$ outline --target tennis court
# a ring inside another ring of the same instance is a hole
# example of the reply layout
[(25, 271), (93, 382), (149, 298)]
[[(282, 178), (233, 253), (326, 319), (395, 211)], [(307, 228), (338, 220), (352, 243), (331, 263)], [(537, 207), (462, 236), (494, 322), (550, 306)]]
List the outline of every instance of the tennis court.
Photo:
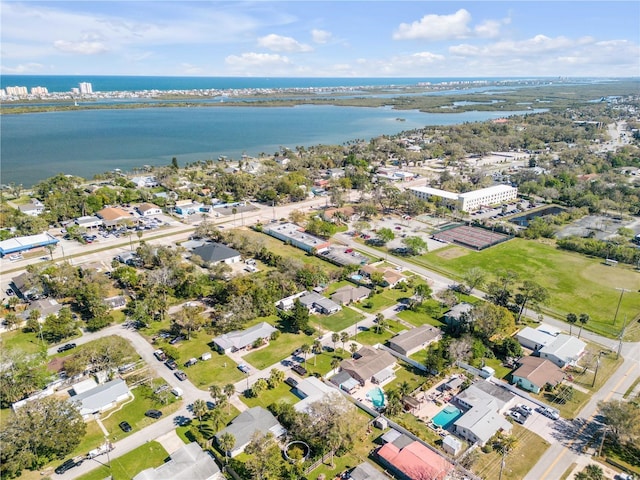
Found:
[(504, 234), (488, 230), (482, 228), (464, 225), (460, 225), (445, 229), (433, 235), (433, 238), (442, 242), (457, 244), (463, 246), (477, 250), (481, 250), (503, 242), (511, 238), (509, 235)]

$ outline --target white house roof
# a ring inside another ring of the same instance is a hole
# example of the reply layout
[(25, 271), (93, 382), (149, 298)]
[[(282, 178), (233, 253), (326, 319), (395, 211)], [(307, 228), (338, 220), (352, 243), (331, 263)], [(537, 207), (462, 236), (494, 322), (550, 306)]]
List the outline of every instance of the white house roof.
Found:
[(219, 432), (214, 436), (219, 440), (224, 433), (229, 433), (233, 435), (236, 441), (233, 449), (237, 449), (248, 444), (256, 431), (265, 434), (271, 431), (278, 430), (273, 434), (277, 437), (285, 433), (284, 429), (270, 412), (262, 407), (258, 406), (244, 411), (232, 420), (231, 424)]
[(451, 200), (457, 200), (459, 195), (460, 194), (430, 187), (414, 187), (409, 190), (427, 194), (431, 196), (436, 196)]
[(540, 351), (540, 355), (551, 355), (567, 363), (574, 361), (580, 356), (586, 347), (585, 343), (577, 338), (566, 334), (559, 334), (552, 342), (543, 347)]
[(336, 398), (342, 398), (341, 394), (334, 388), (326, 384), (315, 377), (308, 377), (297, 384), (296, 388), (297, 392), (303, 396), (302, 400), (294, 405), (295, 411), (302, 412), (306, 411), (309, 405), (310, 404), (322, 399), (326, 396), (333, 396)]
[(220, 471), (211, 454), (202, 450), (196, 442), (185, 445), (175, 452), (171, 454), (169, 461), (156, 468), (151, 468), (144, 470), (135, 476), (132, 480), (210, 480), (221, 478)]
[(484, 196), (505, 192), (509, 192), (517, 189), (509, 185), (500, 184), (489, 187), (459, 194), (460, 198), (472, 199), (481, 198), (486, 197)]
[(488, 404), (493, 401), (496, 401), (497, 409), (501, 409), (506, 404), (513, 399), (514, 394), (490, 382), (482, 380), (471, 385), (466, 389), (457, 395), (457, 398), (469, 405), (474, 406), (478, 406)]
[(544, 346), (551, 343), (556, 337), (544, 331), (539, 330), (529, 327), (525, 327), (516, 334), (516, 337), (520, 342), (524, 340), (537, 345), (542, 345)]
[(245, 330), (229, 332), (213, 339), (214, 343), (224, 350), (232, 348), (241, 349), (252, 344), (257, 340), (261, 338), (269, 338), (277, 329), (266, 322), (263, 322)]
[(100, 411), (115, 402), (120, 398), (131, 393), (125, 381), (121, 379), (116, 379), (74, 396), (70, 397), (70, 400), (78, 405), (81, 414), (86, 415), (95, 412)]
[(507, 431), (511, 431), (511, 424), (498, 411), (497, 402), (493, 401), (487, 404), (475, 407), (467, 412), (454, 423), (455, 427), (465, 428), (471, 432), (483, 443), (489, 440), (498, 430), (502, 429)]

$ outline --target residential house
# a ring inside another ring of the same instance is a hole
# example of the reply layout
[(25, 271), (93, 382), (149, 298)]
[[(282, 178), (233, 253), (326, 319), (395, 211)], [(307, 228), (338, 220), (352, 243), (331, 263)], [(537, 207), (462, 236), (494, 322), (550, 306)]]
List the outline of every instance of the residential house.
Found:
[(24, 214), (30, 216), (38, 216), (44, 212), (44, 204), (39, 200), (35, 198), (31, 198), (29, 203), (23, 204), (18, 206), (18, 209)]
[(311, 313), (316, 312), (328, 315), (336, 313), (342, 309), (340, 305), (332, 300), (323, 296), (316, 292), (307, 292), (304, 294), (297, 298)]
[(85, 391), (78, 392), (74, 385), (73, 391), (77, 393), (68, 399), (75, 404), (79, 410), (80, 414), (86, 419), (91, 417), (92, 415), (97, 414), (114, 407), (119, 403), (130, 398), (131, 393), (125, 381), (118, 378)]
[(549, 360), (561, 368), (576, 364), (579, 358), (585, 353), (586, 343), (575, 337), (564, 334), (559, 334), (554, 340), (540, 349), (538, 353), (541, 358)]
[(193, 255), (199, 256), (206, 264), (215, 265), (221, 262), (230, 265), (241, 262), (241, 253), (234, 249), (220, 243), (213, 242), (211, 243), (206, 243), (201, 246), (197, 247), (192, 250)]
[(350, 221), (354, 220), (356, 215), (355, 210), (351, 205), (346, 207), (338, 208), (330, 208), (322, 211), (321, 215), (325, 221), (334, 221), (338, 218), (343, 219)]
[(126, 306), (126, 298), (122, 295), (119, 295), (107, 298), (104, 299), (104, 303), (111, 309), (117, 310), (122, 309)]
[(340, 389), (347, 392), (347, 393), (351, 394), (360, 387), (360, 383), (352, 377), (349, 373), (345, 371), (341, 371), (332, 376), (329, 380)]
[(482, 446), (498, 431), (511, 432), (511, 423), (505, 419), (502, 413), (508, 409), (514, 399), (515, 395), (499, 386), (485, 380), (481, 380), (471, 385), (456, 396), (458, 404), (470, 409), (454, 422), (454, 431), (458, 435), (472, 443), (477, 443)]
[(234, 418), (228, 426), (214, 436), (219, 445), (221, 436), (227, 433), (231, 434), (235, 440), (234, 446), (227, 452), (230, 457), (234, 457), (242, 453), (253, 437), (255, 433), (260, 433), (264, 435), (271, 433), (277, 438), (282, 436), (287, 432), (284, 428), (270, 412), (262, 407), (258, 406), (244, 411)]
[(150, 203), (142, 203), (136, 207), (136, 211), (143, 217), (151, 217), (157, 215), (161, 215), (162, 211), (158, 206)]
[(420, 478), (426, 478), (434, 480), (444, 480), (453, 469), (453, 465), (445, 458), (418, 441), (413, 441), (407, 446), (400, 448), (393, 443), (387, 443), (380, 448), (377, 452), (378, 457), (384, 466), (390, 469), (400, 478), (404, 480), (412, 480)]
[(364, 460), (364, 462), (355, 467), (350, 473), (348, 478), (352, 480), (387, 480), (390, 478), (382, 472), (377, 469), (370, 463)]
[(139, 176), (131, 178), (131, 180), (137, 187), (146, 188), (151, 188), (159, 186), (157, 179), (153, 176)]
[(350, 405), (342, 395), (334, 388), (315, 377), (311, 376), (306, 378), (298, 383), (294, 390), (294, 393), (301, 397), (301, 400), (294, 405), (294, 409), (298, 412), (305, 412), (309, 409), (309, 405), (318, 401), (322, 401), (326, 398), (330, 398), (345, 405)]
[(521, 345), (523, 347), (536, 352), (546, 345), (552, 342), (556, 337), (556, 335), (537, 328), (536, 329), (526, 326), (516, 333), (515, 337)]
[(409, 356), (441, 338), (442, 333), (440, 329), (429, 325), (425, 325), (399, 333), (388, 341), (390, 348), (399, 353), (406, 356)]
[(290, 244), (307, 252), (312, 252), (321, 253), (329, 249), (330, 243), (313, 235), (304, 232), (302, 228), (295, 224), (291, 223), (284, 223), (282, 224), (270, 224), (264, 227), (264, 233), (279, 239), (284, 242)]
[(380, 383), (394, 376), (393, 368), (395, 365), (395, 358), (389, 353), (383, 350), (365, 346), (358, 351), (353, 358), (349, 358), (342, 361), (340, 365), (341, 371), (345, 371), (362, 385), (369, 380), (375, 383)]
[(98, 228), (103, 225), (103, 220), (97, 216), (82, 216), (75, 219), (74, 223), (82, 228)]
[(254, 344), (257, 340), (262, 339), (269, 340), (271, 336), (277, 329), (265, 321), (247, 329), (229, 332), (221, 335), (213, 339), (213, 341), (218, 350), (224, 353), (229, 352), (235, 352), (246, 348)]
[(359, 302), (367, 298), (371, 294), (371, 289), (361, 286), (356, 287), (349, 285), (347, 285), (336, 290), (331, 296), (331, 300), (340, 305), (348, 305), (355, 302)]
[(453, 307), (447, 312), (445, 313), (444, 318), (446, 324), (452, 326), (458, 325), (466, 321), (469, 317), (470, 313), (473, 309), (473, 305), (469, 303), (465, 302), (461, 302)]
[(533, 356), (527, 356), (522, 358), (518, 362), (518, 367), (512, 374), (512, 383), (525, 390), (538, 394), (547, 384), (554, 387), (563, 381), (565, 377), (564, 373), (557, 365), (546, 359)]
[(54, 299), (52, 298), (41, 298), (43, 299), (36, 300), (30, 303), (29, 307), (19, 316), (25, 320), (29, 318), (31, 312), (35, 311), (39, 312), (39, 316), (38, 320), (42, 320), (51, 315), (58, 315), (60, 310), (64, 307), (60, 304)]
[(388, 286), (390, 288), (394, 288), (398, 283), (402, 282), (406, 282), (407, 278), (404, 275), (397, 271), (392, 269), (381, 269), (376, 267), (372, 265), (365, 265), (360, 268), (360, 273), (370, 279), (373, 274), (377, 273), (381, 274), (384, 286)]
[(28, 299), (38, 297), (43, 294), (43, 288), (40, 282), (33, 279), (32, 275), (27, 272), (25, 272), (13, 278), (11, 282), (11, 287), (21, 299)]
[(191, 443), (184, 445), (170, 455), (170, 460), (158, 467), (145, 469), (136, 475), (132, 480), (223, 480), (224, 478), (211, 453), (203, 451), (196, 441)]

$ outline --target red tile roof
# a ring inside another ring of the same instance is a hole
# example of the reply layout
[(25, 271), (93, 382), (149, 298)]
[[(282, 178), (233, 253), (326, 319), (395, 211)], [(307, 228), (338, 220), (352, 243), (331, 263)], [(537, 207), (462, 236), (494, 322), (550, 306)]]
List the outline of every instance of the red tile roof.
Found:
[(452, 469), (453, 465), (443, 457), (429, 449), (419, 442), (415, 441), (401, 449), (389, 442), (379, 449), (378, 455), (390, 465), (410, 478), (427, 478), (435, 480), (443, 480)]

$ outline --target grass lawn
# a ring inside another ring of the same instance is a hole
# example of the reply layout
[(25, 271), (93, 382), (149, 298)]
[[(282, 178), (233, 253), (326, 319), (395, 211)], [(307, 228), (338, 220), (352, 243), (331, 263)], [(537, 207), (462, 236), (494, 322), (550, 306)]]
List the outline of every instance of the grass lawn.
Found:
[(293, 404), (299, 402), (300, 398), (293, 394), (289, 386), (283, 382), (277, 387), (273, 389), (269, 389), (262, 391), (258, 397), (245, 397), (243, 394), (240, 398), (245, 404), (251, 408), (257, 406), (261, 406), (266, 408), (272, 404), (282, 402)]
[(428, 427), (426, 423), (410, 413), (403, 412), (400, 415), (393, 417), (396, 422), (426, 442), (434, 446), (441, 444), (441, 437), (435, 433), (432, 429)]
[(404, 382), (408, 383), (410, 387), (410, 392), (412, 392), (423, 384), (426, 379), (426, 372), (423, 372), (416, 368), (402, 361), (398, 360), (398, 364), (401, 368), (395, 369), (395, 374), (396, 378), (386, 385), (385, 384), (384, 390), (386, 391), (395, 389)]
[[(30, 354), (39, 352), (42, 348), (42, 342), (38, 334), (30, 332), (31, 333), (24, 333), (21, 328), (15, 330), (3, 333), (0, 337), (0, 347), (3, 350), (14, 349), (19, 350), (25, 353)], [(49, 344), (45, 342), (45, 347), (49, 347)]]
[(157, 441), (151, 441), (126, 454), (111, 461), (111, 472), (107, 466), (101, 466), (78, 478), (78, 480), (102, 480), (110, 475), (113, 480), (129, 480), (138, 473), (147, 468), (154, 468), (162, 465), (169, 456), (165, 449)]
[(368, 345), (374, 345), (378, 343), (384, 344), (387, 340), (395, 336), (395, 333), (389, 330), (385, 329), (381, 329), (380, 333), (378, 333), (374, 327), (360, 332), (352, 339), (361, 344)]
[(256, 368), (261, 370), (269, 366), (279, 362), (290, 355), (297, 348), (306, 343), (310, 345), (313, 343), (313, 338), (307, 336), (302, 333), (295, 334), (289, 333), (283, 333), (275, 340), (270, 342), (268, 346), (259, 349), (248, 353), (242, 357), (247, 362)]
[[(407, 291), (403, 291), (400, 289), (393, 289), (385, 288), (380, 294), (376, 294), (372, 297), (365, 300), (361, 303), (361, 308), (369, 313), (375, 313), (379, 311), (390, 307), (396, 304), (400, 299), (405, 298), (407, 299), (411, 297), (412, 293), (411, 289), (407, 289)], [(371, 307), (367, 307), (364, 305), (368, 305), (368, 302), (371, 302)]]
[(640, 296), (630, 294), (623, 297), (618, 314), (618, 326), (611, 325), (620, 296), (616, 288), (623, 288), (636, 293), (640, 288), (640, 276), (631, 268), (621, 264), (615, 267), (605, 265), (601, 259), (591, 258), (576, 253), (559, 250), (552, 244), (515, 238), (509, 241), (478, 252), (455, 246), (446, 247), (419, 257), (410, 258), (410, 261), (429, 267), (459, 279), (472, 267), (478, 267), (492, 274), (508, 268), (517, 273), (521, 279), (531, 279), (549, 290), (549, 302), (546, 307), (550, 313), (562, 318), (571, 312), (578, 314), (584, 312), (590, 315), (591, 319), (586, 328), (612, 337), (619, 333), (624, 317), (628, 318), (629, 322), (638, 318), (640, 310)]
[(496, 358), (493, 359), (485, 358), (485, 365), (490, 367), (495, 370), (495, 377), (503, 379), (509, 375), (513, 370), (502, 365), (502, 361)]
[[(512, 433), (518, 440), (514, 449), (506, 456), (505, 461), (502, 478), (504, 480), (519, 480), (525, 477), (528, 472), (537, 462), (549, 446), (549, 443), (542, 438), (518, 425), (514, 424)], [(480, 456), (473, 466), (472, 471), (482, 478), (489, 480), (498, 479), (500, 475), (500, 468), (502, 456), (494, 451), (487, 454), (483, 453), (478, 449)]]
[(332, 315), (327, 316), (321, 315), (315, 315), (311, 316), (310, 321), (325, 330), (329, 331), (338, 332), (353, 325), (360, 320), (364, 318), (362, 314), (348, 307), (343, 307), (340, 311)]
[(409, 310), (404, 310), (397, 313), (396, 316), (401, 319), (417, 327), (421, 326), (426, 324), (438, 327), (442, 327), (444, 323), (434, 318), (426, 312), (417, 312)]
[(331, 364), (334, 358), (338, 358), (340, 361), (351, 356), (349, 352), (339, 347), (334, 351), (332, 352), (323, 351), (322, 353), (311, 358), (307, 361), (305, 367), (310, 375), (317, 373), (322, 376), (324, 376), (332, 369)]
[[(152, 392), (148, 387), (141, 386), (131, 390), (134, 395), (134, 400), (125, 404), (118, 410), (114, 410), (113, 413), (107, 412), (103, 415), (102, 423), (110, 434), (111, 440), (116, 441), (121, 439), (140, 429), (145, 427), (155, 422), (155, 420), (144, 416), (144, 412), (149, 409), (157, 409), (162, 411), (166, 415), (170, 414), (178, 409), (180, 402), (172, 395), (167, 395), (171, 403), (163, 405), (153, 400), (151, 397)], [(118, 425), (123, 421), (127, 421), (132, 427), (132, 431), (128, 433), (123, 432)]]

